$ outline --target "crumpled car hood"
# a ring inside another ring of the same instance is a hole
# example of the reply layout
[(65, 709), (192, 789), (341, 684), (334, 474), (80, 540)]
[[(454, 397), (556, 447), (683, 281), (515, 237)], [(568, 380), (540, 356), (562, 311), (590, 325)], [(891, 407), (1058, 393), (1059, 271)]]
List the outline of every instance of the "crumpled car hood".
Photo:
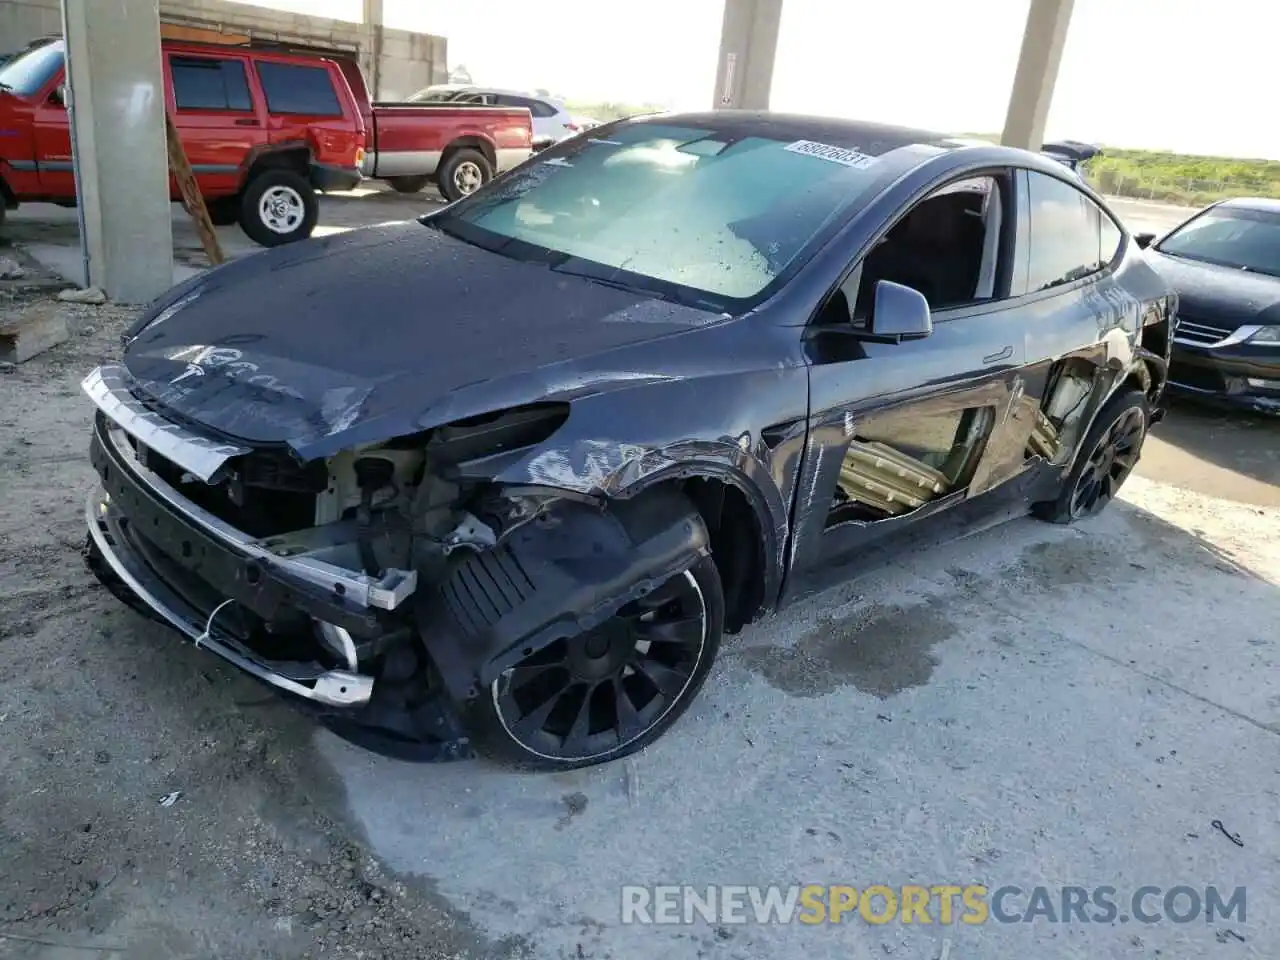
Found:
[(627, 370), (626, 348), (659, 338), (686, 334), (723, 319), (718, 314), (648, 298), (480, 249), (418, 222), (407, 222), (276, 248), (227, 265), (172, 291), (139, 320), (123, 356), (137, 393), (182, 419), (250, 444), (287, 444), (303, 459), (327, 456), (352, 445), (383, 440), (503, 407), (607, 389), (609, 382), (664, 378), (662, 372)]
[(1179, 311), (1189, 316), (1207, 320), (1214, 319), (1243, 323), (1250, 322), (1280, 322), (1280, 279), (1237, 269), (1171, 257), (1151, 250), (1149, 258), (1151, 264), (1179, 294)]

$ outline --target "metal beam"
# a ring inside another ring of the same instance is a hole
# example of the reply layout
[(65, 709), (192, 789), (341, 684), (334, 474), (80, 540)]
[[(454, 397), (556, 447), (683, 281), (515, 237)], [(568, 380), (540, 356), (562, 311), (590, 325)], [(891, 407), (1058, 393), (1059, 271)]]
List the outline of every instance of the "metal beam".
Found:
[(1006, 145), (1032, 150), (1039, 150), (1043, 142), (1045, 127), (1070, 22), (1074, 0), (1031, 0), (1021, 49), (1001, 142)]
[(173, 252), (169, 177), (164, 117), (165, 97), (161, 60), (158, 0), (62, 0), (63, 32), (66, 42), (72, 154), (88, 283), (102, 288), (112, 300), (143, 303), (166, 291), (173, 284)]
[(770, 94), (783, 0), (725, 0), (720, 49), (713, 108), (768, 110)]

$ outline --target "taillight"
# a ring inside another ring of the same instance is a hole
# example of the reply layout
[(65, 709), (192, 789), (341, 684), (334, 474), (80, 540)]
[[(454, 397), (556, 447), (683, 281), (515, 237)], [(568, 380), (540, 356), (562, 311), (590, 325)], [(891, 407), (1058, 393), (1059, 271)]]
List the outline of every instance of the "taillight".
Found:
[(577, 132), (580, 130), (580, 126), (575, 123), (570, 122), (563, 125), (566, 130), (573, 132)]

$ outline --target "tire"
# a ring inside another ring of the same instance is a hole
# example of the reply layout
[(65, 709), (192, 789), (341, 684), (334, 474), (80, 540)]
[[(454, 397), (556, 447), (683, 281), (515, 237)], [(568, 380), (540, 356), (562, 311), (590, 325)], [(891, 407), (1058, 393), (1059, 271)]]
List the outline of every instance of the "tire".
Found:
[(206, 206), (211, 222), (216, 226), (229, 226), (238, 222), (240, 215), (240, 196), (222, 197), (206, 201)]
[[(642, 600), (629, 604), (598, 628), (568, 640), (560, 640), (526, 659), (482, 691), (467, 708), (466, 721), (475, 748), (483, 755), (526, 769), (567, 770), (614, 761), (643, 749), (670, 728), (696, 698), (714, 662), (723, 631), (724, 599), (718, 571), (712, 558), (706, 556)], [(668, 642), (654, 643), (643, 640), (646, 622), (666, 626)], [(619, 731), (623, 711), (616, 695), (622, 688), (636, 726), (626, 733)], [(579, 745), (570, 740), (584, 718), (586, 725)], [(521, 721), (529, 719), (537, 726), (530, 732), (521, 731)], [(673, 693), (664, 693), (653, 677), (672, 688)], [(589, 650), (604, 648), (593, 660)], [(523, 671), (526, 680), (512, 679)]]
[(295, 171), (283, 169), (267, 169), (255, 176), (246, 186), (241, 197), (239, 209), (239, 221), (242, 228), (251, 239), (262, 246), (271, 247), (298, 241), (310, 237), (318, 220), (319, 200), (309, 182)]
[(437, 173), (437, 178), (440, 191), (446, 200), (453, 202), (474, 192), (493, 178), (492, 166), (482, 153), (473, 149), (460, 149), (448, 154)]
[(1097, 515), (1109, 504), (1140, 459), (1141, 449), (1150, 425), (1150, 409), (1146, 396), (1139, 390), (1127, 388), (1112, 398), (1099, 413), (1081, 445), (1077, 461), (1064, 482), (1058, 499), (1033, 505), (1032, 514), (1048, 522), (1066, 524)]
[(430, 183), (432, 178), (426, 175), (420, 176), (403, 176), (387, 178), (387, 182), (396, 193), (407, 194), (417, 193), (421, 191)]

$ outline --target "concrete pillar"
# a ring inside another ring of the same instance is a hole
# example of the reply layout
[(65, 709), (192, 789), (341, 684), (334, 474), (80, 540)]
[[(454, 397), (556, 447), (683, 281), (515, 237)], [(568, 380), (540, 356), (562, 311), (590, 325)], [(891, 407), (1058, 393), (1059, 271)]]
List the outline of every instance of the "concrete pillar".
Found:
[(132, 303), (146, 302), (167, 290), (173, 283), (173, 249), (160, 44), (158, 0), (62, 0), (63, 30), (67, 45), (68, 97), (77, 192), (89, 284), (101, 287), (112, 299)]
[(783, 0), (725, 0), (720, 49), (713, 109), (746, 109), (765, 110), (769, 108), (770, 92)]
[(1025, 31), (1002, 138), (1002, 144), (1030, 150), (1040, 149), (1072, 12), (1074, 0), (1031, 0)]
[(362, 19), (366, 32), (366, 72), (370, 98), (376, 100), (381, 96), (382, 76), (382, 61), (384, 30), (384, 0), (363, 0)]

